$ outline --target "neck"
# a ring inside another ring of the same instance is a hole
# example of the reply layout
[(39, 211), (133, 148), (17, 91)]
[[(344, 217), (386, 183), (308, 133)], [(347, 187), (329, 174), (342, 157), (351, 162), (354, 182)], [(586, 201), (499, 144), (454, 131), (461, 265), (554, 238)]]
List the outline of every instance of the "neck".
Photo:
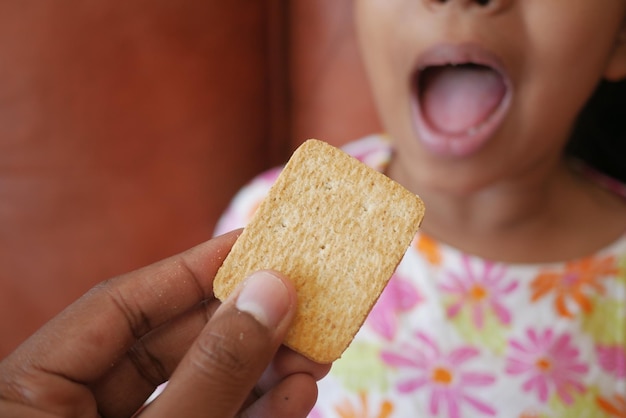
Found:
[(615, 200), (571, 171), (564, 162), (533, 169), (533, 173), (495, 182), (476, 190), (456, 192), (409, 181), (407, 174), (397, 165), (391, 164), (389, 175), (418, 194), (425, 201), (426, 211), (422, 231), (440, 241), (466, 252), (494, 260), (512, 262), (542, 262), (562, 260), (584, 255), (609, 242), (622, 232), (626, 224), (625, 216), (618, 216), (617, 221), (600, 230), (585, 230), (584, 220), (603, 211), (602, 207), (607, 201), (611, 202), (617, 213), (624, 215), (623, 204), (615, 206)]

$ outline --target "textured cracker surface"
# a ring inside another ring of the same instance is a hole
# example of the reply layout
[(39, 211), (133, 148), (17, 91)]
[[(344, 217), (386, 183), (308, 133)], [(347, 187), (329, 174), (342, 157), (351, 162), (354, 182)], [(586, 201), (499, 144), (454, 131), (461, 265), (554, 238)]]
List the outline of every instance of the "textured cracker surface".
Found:
[(214, 294), (223, 301), (239, 283), (255, 270), (271, 269), (281, 272), (293, 280), (298, 296), (298, 312), (285, 341), (286, 345), (317, 362), (328, 363), (339, 358), (363, 323), (408, 247), (422, 220), (424, 208), (421, 200), (398, 184), (336, 148), (318, 140), (308, 140), (297, 149), (222, 265), (215, 278)]

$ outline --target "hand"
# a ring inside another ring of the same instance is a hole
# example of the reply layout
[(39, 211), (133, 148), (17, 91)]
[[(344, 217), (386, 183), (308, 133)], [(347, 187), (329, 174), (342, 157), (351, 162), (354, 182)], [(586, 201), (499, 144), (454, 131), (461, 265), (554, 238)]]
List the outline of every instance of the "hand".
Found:
[[(285, 347), (280, 346), (295, 312), (296, 294), (290, 282), (276, 273), (256, 272), (222, 304), (213, 297), (212, 279), (238, 234), (230, 233), (207, 242), (179, 255), (131, 273), (104, 282), (92, 289), (43, 327), (0, 364), (0, 415), (24, 417), (113, 417), (130, 416), (140, 411), (141, 416), (228, 417), (234, 416), (305, 417), (317, 398), (316, 382), (328, 372), (329, 366), (315, 364)], [(142, 406), (158, 385), (169, 380), (164, 390), (147, 408)]]

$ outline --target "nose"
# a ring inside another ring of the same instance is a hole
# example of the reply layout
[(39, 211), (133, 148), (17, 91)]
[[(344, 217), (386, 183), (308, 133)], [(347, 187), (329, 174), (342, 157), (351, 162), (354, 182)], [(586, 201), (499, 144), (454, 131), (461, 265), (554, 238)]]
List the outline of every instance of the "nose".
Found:
[(514, 0), (423, 0), (427, 7), (433, 10), (447, 7), (445, 8), (455, 7), (465, 9), (478, 9), (486, 12), (497, 13), (507, 8)]

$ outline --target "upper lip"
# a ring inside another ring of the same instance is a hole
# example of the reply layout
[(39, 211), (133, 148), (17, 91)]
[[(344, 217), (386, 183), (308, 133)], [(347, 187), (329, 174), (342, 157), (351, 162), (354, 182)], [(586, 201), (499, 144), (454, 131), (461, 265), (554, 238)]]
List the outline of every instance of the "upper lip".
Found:
[[(509, 101), (513, 90), (511, 81), (505, 66), (500, 58), (494, 53), (479, 44), (469, 43), (449, 44), (440, 44), (430, 48), (423, 53), (417, 58), (413, 75), (411, 79), (413, 92), (418, 98), (421, 93), (420, 88), (421, 77), (427, 68), (446, 66), (477, 65), (488, 67), (498, 73), (501, 78), (507, 92), (502, 104), (505, 104)], [(419, 100), (416, 101), (419, 109)]]
[(462, 44), (443, 44), (432, 47), (419, 56), (416, 62), (415, 66), (418, 72), (428, 67), (437, 66), (454, 65), (473, 64), (486, 66), (495, 70), (506, 80), (506, 72), (502, 61), (493, 53), (478, 44), (470, 43)]

